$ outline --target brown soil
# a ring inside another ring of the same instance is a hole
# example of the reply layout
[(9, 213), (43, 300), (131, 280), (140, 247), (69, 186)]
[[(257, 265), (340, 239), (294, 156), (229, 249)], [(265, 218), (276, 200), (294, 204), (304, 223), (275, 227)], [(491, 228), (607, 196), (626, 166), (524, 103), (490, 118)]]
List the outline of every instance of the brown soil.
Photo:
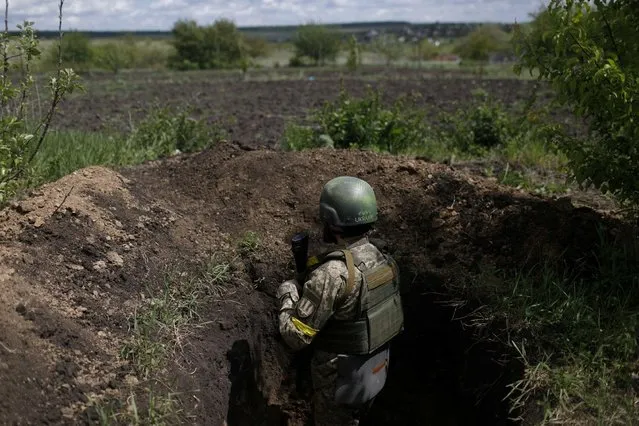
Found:
[(439, 113), (452, 110), (471, 99), (473, 89), (482, 88), (508, 106), (529, 97), (536, 82), (513, 79), (481, 79), (458, 76), (452, 73), (399, 70), (390, 74), (379, 70), (377, 74), (351, 76), (335, 72), (311, 73), (307, 71), (301, 76), (291, 75), (282, 80), (260, 81), (264, 78), (277, 78), (267, 74), (245, 81), (237, 78), (220, 79), (219, 74), (189, 74), (189, 78), (181, 78), (179, 74), (136, 74), (122, 76), (119, 84), (112, 79), (103, 80), (100, 76), (85, 78), (88, 94), (63, 102), (54, 121), (57, 127), (85, 130), (108, 130), (129, 131), (131, 124), (136, 125), (154, 105), (191, 106), (195, 115), (217, 123), (229, 132), (231, 141), (254, 146), (277, 147), (286, 124), (291, 121), (303, 119), (309, 110), (320, 107), (326, 101), (335, 99), (339, 93), (338, 78), (344, 78), (344, 88), (355, 97), (364, 96), (369, 87), (382, 90), (385, 103), (413, 93), (419, 95), (418, 105), (429, 109), (432, 119), (436, 120)]
[[(442, 165), (363, 152), (320, 150), (304, 153), (287, 153), (268, 150), (247, 151), (228, 143), (193, 156), (183, 156), (117, 172), (98, 167), (82, 170), (35, 191), (29, 198), (0, 212), (0, 414), (3, 424), (75, 424), (93, 419), (88, 398), (99, 396), (125, 400), (132, 384), (143, 382), (117, 354), (128, 337), (129, 319), (150, 289), (159, 288), (165, 267), (179, 265), (184, 272), (213, 253), (240, 257), (225, 297), (204, 307), (200, 325), (187, 336), (166, 374), (166, 381), (178, 392), (191, 424), (233, 425), (282, 424), (301, 425), (308, 421), (308, 384), (303, 355), (292, 358), (277, 338), (274, 295), (277, 285), (291, 274), (289, 237), (299, 229), (316, 229), (317, 198), (323, 183), (338, 174), (356, 175), (370, 182), (378, 194), (381, 218), (377, 234), (399, 261), (406, 290), (407, 329), (395, 344), (390, 381), (376, 403), (370, 424), (505, 424), (504, 385), (518, 373), (514, 360), (499, 366), (494, 348), (476, 344), (452, 317), (452, 309), (436, 303), (451, 297), (437, 294), (463, 284), (487, 267), (519, 267), (564, 253), (562, 261), (586, 263), (598, 238), (597, 225), (614, 234), (621, 225), (590, 209), (573, 207), (569, 200), (548, 200), (522, 194)], [(238, 255), (235, 246), (246, 230), (258, 232), (262, 245), (251, 255)], [(474, 391), (494, 383), (479, 404)]]

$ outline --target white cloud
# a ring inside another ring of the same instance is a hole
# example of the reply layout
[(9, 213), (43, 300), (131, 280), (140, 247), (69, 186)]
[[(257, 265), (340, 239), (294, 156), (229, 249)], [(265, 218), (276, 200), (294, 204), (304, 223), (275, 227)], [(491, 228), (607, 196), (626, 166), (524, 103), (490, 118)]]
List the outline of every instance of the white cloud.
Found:
[[(536, 11), (544, 0), (346, 0), (130, 0), (65, 0), (63, 12), (64, 28), (91, 30), (169, 30), (177, 19), (194, 19), (202, 24), (210, 23), (219, 18), (230, 18), (241, 26), (264, 25), (296, 25), (312, 19), (323, 23), (381, 20), (420, 22), (481, 21), (492, 21), (509, 22), (526, 20), (530, 12)], [(34, 21), (36, 28), (44, 30), (56, 29), (58, 18), (58, 0), (17, 0), (10, 2), (10, 28), (26, 19)]]

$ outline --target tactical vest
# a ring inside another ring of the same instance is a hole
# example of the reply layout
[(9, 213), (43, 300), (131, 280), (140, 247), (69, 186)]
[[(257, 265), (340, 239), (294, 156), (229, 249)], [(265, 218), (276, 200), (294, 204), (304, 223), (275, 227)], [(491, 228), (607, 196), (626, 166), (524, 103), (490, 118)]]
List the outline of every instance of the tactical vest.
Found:
[[(358, 284), (360, 288), (357, 316), (353, 319), (347, 320), (330, 319), (314, 339), (316, 348), (324, 351), (342, 354), (357, 355), (364, 355), (371, 354), (398, 334), (403, 328), (404, 318), (399, 289), (399, 272), (396, 264), (392, 257), (385, 255), (386, 261), (380, 265), (369, 269), (356, 268), (363, 274), (361, 283), (355, 283), (355, 264), (357, 260), (349, 249), (344, 249), (321, 256), (321, 261), (309, 259), (311, 264), (315, 261), (315, 268), (320, 263), (330, 260), (337, 259), (345, 261), (348, 271), (347, 285), (343, 293), (343, 298), (352, 293), (353, 287)], [(337, 299), (337, 304), (344, 301)]]

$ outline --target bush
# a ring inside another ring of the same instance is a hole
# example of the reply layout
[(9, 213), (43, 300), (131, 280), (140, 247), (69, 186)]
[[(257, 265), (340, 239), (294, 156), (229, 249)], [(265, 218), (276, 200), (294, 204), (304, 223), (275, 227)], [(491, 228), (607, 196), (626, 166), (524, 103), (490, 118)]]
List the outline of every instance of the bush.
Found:
[[(64, 42), (59, 45), (59, 50), (57, 70), (49, 79), (50, 103), (43, 117), (27, 117), (26, 112), (33, 93), (34, 78), (31, 69), (32, 65), (41, 54), (38, 41), (32, 22), (26, 22), (22, 25), (18, 25), (19, 33), (13, 37), (6, 30), (0, 37), (0, 51), (3, 57), (3, 64), (0, 85), (2, 114), (0, 118), (0, 204), (5, 202), (15, 194), (24, 179), (29, 178), (33, 159), (40, 149), (49, 129), (52, 118), (58, 105), (67, 94), (80, 87), (77, 80), (77, 76), (72, 69), (63, 69), (60, 64), (64, 53)], [(17, 85), (12, 79), (14, 71), (17, 78)], [(10, 61), (10, 57), (17, 58), (17, 61)], [(60, 7), (60, 16), (62, 11), (62, 1)]]
[(296, 150), (324, 146), (331, 146), (335, 148), (362, 148), (377, 151), (385, 151), (396, 154), (409, 151), (424, 145), (426, 136), (430, 133), (424, 121), (424, 114), (418, 109), (414, 108), (405, 100), (399, 100), (389, 109), (382, 105), (379, 92), (369, 91), (368, 96), (362, 99), (353, 99), (342, 89), (336, 102), (328, 102), (320, 109), (312, 114), (311, 121), (317, 125), (314, 129), (290, 125), (285, 134), (283, 148)]
[(94, 47), (94, 61), (97, 66), (111, 71), (114, 73), (118, 73), (121, 69), (134, 68), (136, 65), (136, 60), (138, 52), (134, 42), (107, 42)]
[(149, 113), (129, 135), (116, 134), (88, 133), (76, 131), (55, 131), (48, 134), (42, 150), (35, 156), (33, 164), (33, 178), (28, 184), (35, 185), (57, 179), (81, 168), (93, 165), (122, 166), (131, 165), (180, 153), (196, 152), (218, 142), (226, 135), (218, 126), (209, 126), (204, 120), (191, 118), (187, 109), (174, 110), (167, 108), (154, 108)]
[(255, 37), (243, 36), (243, 43), (245, 47), (247, 55), (252, 58), (266, 57), (270, 54), (272, 49), (268, 42), (264, 39), (259, 37)]
[(165, 107), (154, 109), (133, 131), (127, 140), (127, 146), (131, 147), (131, 152), (138, 152), (137, 156), (141, 155), (145, 158), (159, 158), (175, 154), (176, 152), (194, 152), (207, 147), (221, 139), (223, 135), (218, 128), (209, 128), (204, 121), (190, 117), (189, 109), (181, 109), (177, 112)]
[(328, 61), (334, 61), (340, 49), (340, 37), (338, 33), (329, 29), (324, 26), (312, 23), (310, 23), (299, 27), (294, 37), (293, 42), (295, 49), (295, 56), (299, 58), (303, 57), (307, 57), (312, 60), (315, 65), (323, 65)]
[(390, 65), (400, 59), (401, 59), (404, 54), (404, 46), (395, 35), (382, 35), (374, 40), (372, 47), (373, 51), (382, 56), (386, 60), (386, 65)]
[(292, 67), (301, 67), (305, 65), (303, 61), (299, 56), (295, 55), (289, 59), (289, 66)]
[(580, 184), (596, 187), (616, 194), (620, 200), (639, 204), (639, 150), (636, 145), (639, 138), (639, 40), (636, 36), (639, 20), (635, 2), (628, 0), (604, 2), (573, 1), (567, 2), (552, 0), (544, 12), (528, 31), (518, 27), (516, 34), (516, 46), (520, 61), (515, 70), (520, 74), (524, 68), (538, 71), (538, 78), (550, 82), (557, 93), (556, 104), (568, 106), (588, 123), (589, 138), (578, 138), (568, 135), (565, 128), (556, 130), (555, 141), (568, 156), (573, 176)]
[(467, 36), (460, 40), (453, 50), (457, 54), (462, 58), (466, 60), (481, 61), (487, 61), (492, 53), (507, 53), (511, 51), (510, 36), (495, 25), (482, 25)]
[(435, 44), (431, 43), (427, 38), (418, 42), (415, 47), (414, 52), (411, 56), (412, 60), (420, 61), (432, 59), (437, 56), (439, 52), (439, 48)]
[[(89, 67), (93, 58), (93, 53), (90, 44), (90, 39), (86, 34), (74, 31), (63, 34), (62, 41), (61, 57), (63, 65), (67, 66), (67, 65), (79, 70), (87, 70)], [(50, 50), (50, 62), (57, 65), (58, 61), (59, 50), (56, 47)]]
[(349, 43), (349, 53), (346, 64), (347, 68), (352, 72), (356, 71), (358, 67), (360, 62), (359, 58), (360, 52), (359, 46), (355, 36), (351, 36)]
[(244, 40), (233, 22), (225, 19), (219, 19), (212, 25), (200, 27), (195, 21), (178, 21), (174, 26), (172, 31), (174, 39), (173, 44), (175, 52), (169, 59), (169, 67), (180, 70), (202, 69), (239, 68), (246, 66), (246, 57), (248, 53)]
[(473, 102), (463, 109), (458, 110), (455, 114), (446, 114), (441, 117), (441, 123), (440, 128), (442, 138), (452, 140), (452, 146), (460, 152), (478, 155), (486, 152), (488, 149), (503, 146), (508, 139), (513, 135), (513, 125), (510, 117), (505, 111), (502, 105), (494, 100), (483, 89), (473, 92)]

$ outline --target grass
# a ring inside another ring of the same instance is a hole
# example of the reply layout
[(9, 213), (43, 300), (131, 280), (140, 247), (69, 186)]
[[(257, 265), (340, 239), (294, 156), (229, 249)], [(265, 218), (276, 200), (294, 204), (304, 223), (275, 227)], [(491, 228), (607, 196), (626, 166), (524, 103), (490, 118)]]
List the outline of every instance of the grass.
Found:
[(238, 248), (241, 254), (246, 255), (253, 253), (259, 248), (260, 244), (260, 240), (259, 236), (256, 232), (252, 231), (246, 231), (242, 238), (238, 243)]
[(87, 166), (100, 165), (116, 167), (139, 164), (143, 162), (173, 155), (177, 153), (199, 151), (223, 139), (225, 134), (218, 126), (209, 126), (202, 120), (197, 120), (190, 118), (188, 109), (173, 110), (166, 108), (156, 108), (151, 111), (146, 118), (134, 125), (134, 129), (127, 135), (121, 134), (109, 134), (97, 132), (85, 132), (70, 130), (49, 132), (40, 150), (36, 155), (31, 165), (32, 171), (28, 179), (23, 182), (23, 187), (30, 187), (54, 180)]
[(493, 330), (503, 328), (499, 338), (526, 367), (523, 377), (511, 385), (510, 398), (514, 412), (532, 403), (542, 412), (544, 424), (635, 424), (639, 414), (638, 396), (635, 390), (636, 380), (633, 376), (638, 370), (636, 329), (639, 325), (639, 272), (637, 264), (637, 247), (624, 250), (614, 246), (602, 237), (597, 247), (593, 248), (598, 254), (594, 264), (584, 264), (571, 271), (563, 270), (556, 258), (527, 272), (502, 272), (483, 277), (461, 289), (454, 289), (468, 299), (481, 300), (484, 307), (473, 320), (475, 325), (506, 324), (506, 329), (496, 325)]
[(212, 255), (210, 260), (191, 273), (169, 270), (165, 272), (162, 285), (159, 289), (147, 288), (140, 305), (130, 319), (130, 337), (120, 351), (121, 358), (129, 362), (130, 372), (136, 379), (128, 391), (128, 398), (124, 401), (115, 399), (105, 401), (93, 400), (91, 415), (101, 424), (106, 425), (116, 423), (157, 425), (185, 421), (182, 407), (177, 394), (163, 380), (168, 370), (177, 360), (193, 330), (206, 325), (202, 320), (200, 313), (202, 307), (215, 301), (223, 300), (235, 292), (230, 283), (233, 271), (232, 262)]
[(475, 92), (473, 101), (465, 105), (452, 114), (437, 114), (433, 120), (417, 105), (412, 102), (412, 98), (400, 99), (393, 105), (382, 105), (380, 92), (371, 92), (363, 98), (353, 98), (343, 90), (338, 99), (310, 112), (306, 120), (310, 125), (302, 125), (292, 122), (286, 128), (281, 141), (282, 149), (294, 151), (320, 147), (345, 148), (361, 148), (374, 151), (422, 157), (434, 162), (445, 162), (452, 164), (484, 163), (483, 172), (485, 176), (496, 177), (500, 183), (546, 195), (568, 191), (566, 180), (568, 160), (565, 155), (558, 151), (550, 141), (547, 129), (537, 121), (529, 120), (527, 115), (520, 117), (516, 110), (509, 109), (494, 100), (484, 91)]

